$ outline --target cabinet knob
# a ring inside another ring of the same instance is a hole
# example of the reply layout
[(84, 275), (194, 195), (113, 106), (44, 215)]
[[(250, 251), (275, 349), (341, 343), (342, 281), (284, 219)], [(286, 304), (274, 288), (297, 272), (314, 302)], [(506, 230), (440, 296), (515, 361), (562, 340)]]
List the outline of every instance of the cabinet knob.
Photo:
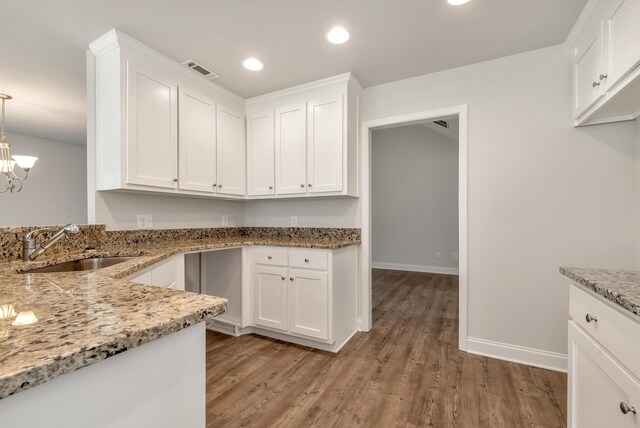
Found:
[(268, 257), (269, 260), (272, 260), (272, 256), (270, 254)]
[(307, 263), (309, 263), (310, 260), (307, 258), (306, 258), (303, 260)]
[(221, 188), (222, 186), (222, 184), (218, 184), (218, 188)]
[(286, 277), (285, 276), (281, 276), (281, 280), (284, 280), (282, 281), (286, 280)]
[(173, 178), (172, 181), (174, 182), (178, 182), (178, 178)]
[(599, 77), (600, 80), (603, 80), (609, 77), (608, 76), (607, 74), (601, 74)]
[(289, 277), (290, 281), (294, 281), (294, 277), (290, 277), (290, 279)]
[(620, 409), (622, 413), (626, 415), (627, 414), (631, 412), (632, 413), (635, 415), (637, 413), (635, 407), (631, 407), (624, 402), (620, 402)]
[(214, 188), (217, 187), (217, 183), (214, 183), (213, 186)]
[(595, 88), (599, 86), (600, 84), (600, 82), (593, 82), (592, 86), (594, 87), (592, 88)]
[(310, 183), (309, 182), (308, 187), (312, 187), (312, 184)]
[(598, 320), (596, 316), (593, 316), (589, 314), (586, 314), (585, 318), (588, 323), (595, 322), (599, 321)]
[(273, 186), (269, 186), (268, 189), (271, 190), (273, 189)]
[(300, 187), (303, 188), (306, 186), (304, 184), (300, 184)]

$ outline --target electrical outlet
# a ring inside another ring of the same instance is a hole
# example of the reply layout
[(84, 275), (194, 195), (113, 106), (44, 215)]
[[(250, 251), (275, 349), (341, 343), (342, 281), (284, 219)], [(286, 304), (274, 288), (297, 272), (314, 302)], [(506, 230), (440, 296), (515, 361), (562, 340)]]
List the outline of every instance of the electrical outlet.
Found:
[(291, 216), (291, 226), (293, 227), (297, 227), (298, 225), (298, 217), (296, 216)]
[(229, 224), (229, 216), (227, 215), (223, 215), (222, 218), (222, 225), (223, 227), (227, 227)]
[(439, 258), (443, 257), (442, 256), (442, 255), (441, 251), (437, 251), (436, 253), (436, 257)]
[(458, 252), (454, 252), (453, 255), (453, 259), (457, 260), (459, 257), (459, 256)]
[(153, 216), (149, 214), (144, 215), (142, 214), (137, 214), (138, 229), (152, 229), (153, 227)]

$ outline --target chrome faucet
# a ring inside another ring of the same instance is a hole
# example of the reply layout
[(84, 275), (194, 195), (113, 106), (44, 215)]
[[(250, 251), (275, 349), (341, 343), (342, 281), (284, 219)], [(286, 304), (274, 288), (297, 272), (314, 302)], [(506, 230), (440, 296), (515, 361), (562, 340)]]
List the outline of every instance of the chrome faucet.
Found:
[(37, 247), (36, 248), (35, 241), (36, 237), (48, 229), (39, 229), (29, 232), (24, 235), (23, 256), (23, 261), (32, 261), (63, 237), (68, 234), (76, 234), (80, 232), (80, 229), (74, 224), (68, 224), (58, 231), (50, 238)]

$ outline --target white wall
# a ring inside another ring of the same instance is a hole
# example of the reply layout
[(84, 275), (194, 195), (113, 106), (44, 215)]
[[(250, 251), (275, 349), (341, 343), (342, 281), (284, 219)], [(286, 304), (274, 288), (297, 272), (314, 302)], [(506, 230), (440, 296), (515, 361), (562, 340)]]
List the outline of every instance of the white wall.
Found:
[(569, 53), (560, 45), (469, 66), (367, 88), (364, 93), (362, 107), (363, 121), (464, 104), (468, 105), (469, 128), (468, 179), (468, 329), (470, 337), (567, 354), (568, 280), (557, 272), (560, 265), (614, 268), (634, 268), (634, 162), (637, 127), (631, 122), (574, 129), (571, 125), (571, 65)]
[(57, 225), (69, 223), (87, 223), (86, 172), (86, 146), (71, 144), (7, 132), (7, 138), (12, 147), (12, 155), (31, 155), (39, 158), (25, 182), (21, 191), (13, 194), (7, 193), (0, 194), (0, 226), (41, 225)]
[[(412, 269), (437, 271), (432, 268), (458, 268), (458, 260), (454, 256), (458, 251), (458, 140), (445, 136), (420, 124), (373, 131), (372, 136), (372, 185), (372, 256), (374, 265), (390, 267), (394, 265), (412, 265)], [(437, 251), (441, 253), (440, 259), (436, 255)]]
[(117, 192), (95, 192), (96, 198), (96, 224), (106, 224), (108, 230), (116, 230), (137, 229), (137, 214), (153, 214), (153, 229), (188, 227), (223, 227), (222, 216), (229, 216), (228, 226), (242, 226), (244, 222), (244, 202), (239, 201), (216, 200), (197, 198)]
[(359, 199), (351, 198), (335, 198), (323, 199), (299, 199), (268, 201), (246, 201), (245, 222), (246, 226), (281, 227), (291, 227), (291, 216), (298, 216), (298, 227), (361, 227), (361, 216)]

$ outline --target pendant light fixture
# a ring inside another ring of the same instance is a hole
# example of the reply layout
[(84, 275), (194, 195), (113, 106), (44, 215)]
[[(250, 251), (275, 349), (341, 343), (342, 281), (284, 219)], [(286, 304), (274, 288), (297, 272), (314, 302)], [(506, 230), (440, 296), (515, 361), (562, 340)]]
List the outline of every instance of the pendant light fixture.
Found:
[[(19, 192), (22, 188), (22, 182), (27, 179), (29, 170), (33, 167), (38, 158), (37, 157), (17, 155), (11, 155), (11, 146), (7, 140), (5, 133), (5, 102), (13, 98), (9, 95), (0, 93), (0, 97), (2, 104), (2, 117), (0, 139), (0, 193), (11, 192), (9, 193)], [(14, 169), (17, 164), (18, 169)]]

